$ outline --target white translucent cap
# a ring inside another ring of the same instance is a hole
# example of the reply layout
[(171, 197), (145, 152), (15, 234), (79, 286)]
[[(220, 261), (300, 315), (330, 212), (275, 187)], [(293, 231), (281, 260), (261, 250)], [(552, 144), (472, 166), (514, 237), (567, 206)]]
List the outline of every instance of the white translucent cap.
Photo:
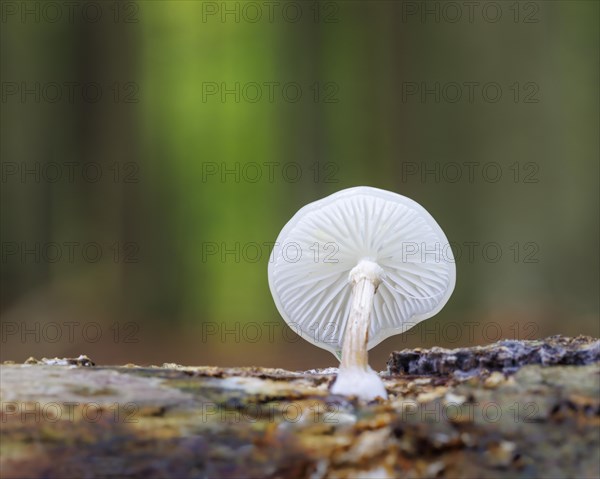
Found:
[(368, 347), (370, 349), (391, 335), (399, 334), (440, 311), (454, 291), (456, 273), (454, 259), (448, 240), (435, 220), (421, 205), (402, 195), (370, 187), (355, 187), (340, 191), (325, 198), (309, 204), (298, 211), (282, 230), (272, 251), (268, 268), (269, 286), (279, 312), (291, 328), (305, 339), (337, 355), (341, 350), (351, 303), (352, 282), (349, 276), (351, 270), (363, 259), (375, 263), (384, 271), (376, 290), (370, 324)]

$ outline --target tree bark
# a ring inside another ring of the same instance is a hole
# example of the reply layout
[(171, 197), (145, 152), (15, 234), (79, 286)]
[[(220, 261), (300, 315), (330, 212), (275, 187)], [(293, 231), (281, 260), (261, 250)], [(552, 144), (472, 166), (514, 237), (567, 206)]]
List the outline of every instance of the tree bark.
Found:
[(481, 348), (417, 350), (394, 352), (382, 377), (389, 393), (389, 400), (367, 403), (329, 393), (328, 387), (335, 375), (256, 368), (185, 367), (172, 364), (155, 367), (96, 367), (87, 357), (59, 360), (28, 360), (28, 364), (1, 365), (2, 437), (0, 464), (3, 478), (86, 478), (129, 477), (152, 478), (353, 477), (445, 477), (460, 478), (599, 477), (600, 377), (600, 343), (597, 339), (552, 337), (545, 340), (500, 342)]

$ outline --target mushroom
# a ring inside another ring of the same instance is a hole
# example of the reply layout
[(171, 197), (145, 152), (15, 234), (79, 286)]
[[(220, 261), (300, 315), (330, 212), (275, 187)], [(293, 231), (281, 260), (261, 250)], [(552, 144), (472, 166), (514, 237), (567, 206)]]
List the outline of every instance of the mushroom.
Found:
[(451, 248), (441, 228), (423, 207), (411, 199), (389, 191), (364, 186), (345, 189), (302, 207), (283, 228), (271, 253), (268, 269), (269, 286), (278, 310), (290, 327), (313, 344), (328, 350), (341, 359), (339, 371), (331, 389), (332, 393), (358, 397), (365, 400), (388, 396), (380, 376), (368, 365), (368, 350), (390, 336), (401, 333), (439, 312), (451, 296), (455, 283), (455, 266)]

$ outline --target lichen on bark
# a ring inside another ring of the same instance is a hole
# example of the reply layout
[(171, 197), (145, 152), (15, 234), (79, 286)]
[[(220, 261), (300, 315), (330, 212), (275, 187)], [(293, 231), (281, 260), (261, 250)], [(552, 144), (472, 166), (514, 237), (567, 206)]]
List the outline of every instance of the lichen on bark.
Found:
[[(389, 371), (381, 375), (389, 394), (388, 400), (367, 403), (330, 393), (329, 386), (335, 377), (331, 371), (294, 372), (277, 369), (190, 367), (168, 364), (161, 367), (97, 367), (85, 357), (1, 365), (2, 439), (0, 462), (3, 478), (140, 477), (146, 478), (255, 477), (450, 477), (454, 478), (599, 477), (598, 457), (600, 418), (600, 369), (595, 338), (553, 338), (532, 342), (500, 342), (483, 348), (396, 352), (391, 355)], [(511, 351), (530, 351), (513, 356)]]

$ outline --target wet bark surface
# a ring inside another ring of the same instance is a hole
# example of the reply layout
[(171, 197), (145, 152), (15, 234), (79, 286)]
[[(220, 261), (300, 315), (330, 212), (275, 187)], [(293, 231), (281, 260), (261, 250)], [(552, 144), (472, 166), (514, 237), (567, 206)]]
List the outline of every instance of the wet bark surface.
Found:
[(166, 364), (160, 367), (102, 367), (85, 357), (55, 360), (30, 360), (25, 364), (1, 365), (1, 475), (5, 478), (79, 478), (136, 477), (151, 478), (254, 477), (308, 477), (312, 478), (359, 477), (390, 477), (513, 478), (558, 477), (597, 478), (600, 474), (600, 385), (599, 340), (585, 337), (571, 338), (554, 337), (538, 341), (503, 341), (488, 346), (453, 350), (434, 349), (393, 352), (382, 376), (390, 398), (368, 403), (330, 394), (329, 387), (336, 375), (330, 371), (293, 372), (276, 369), (193, 367)]
[(554, 336), (541, 340), (505, 340), (486, 346), (454, 349), (434, 348), (428, 350), (416, 349), (393, 352), (388, 362), (388, 372), (392, 374), (450, 375), (477, 374), (488, 371), (500, 371), (506, 373), (511, 373), (526, 365), (538, 364), (545, 365), (585, 365), (600, 361), (600, 341), (584, 336), (574, 338)]

